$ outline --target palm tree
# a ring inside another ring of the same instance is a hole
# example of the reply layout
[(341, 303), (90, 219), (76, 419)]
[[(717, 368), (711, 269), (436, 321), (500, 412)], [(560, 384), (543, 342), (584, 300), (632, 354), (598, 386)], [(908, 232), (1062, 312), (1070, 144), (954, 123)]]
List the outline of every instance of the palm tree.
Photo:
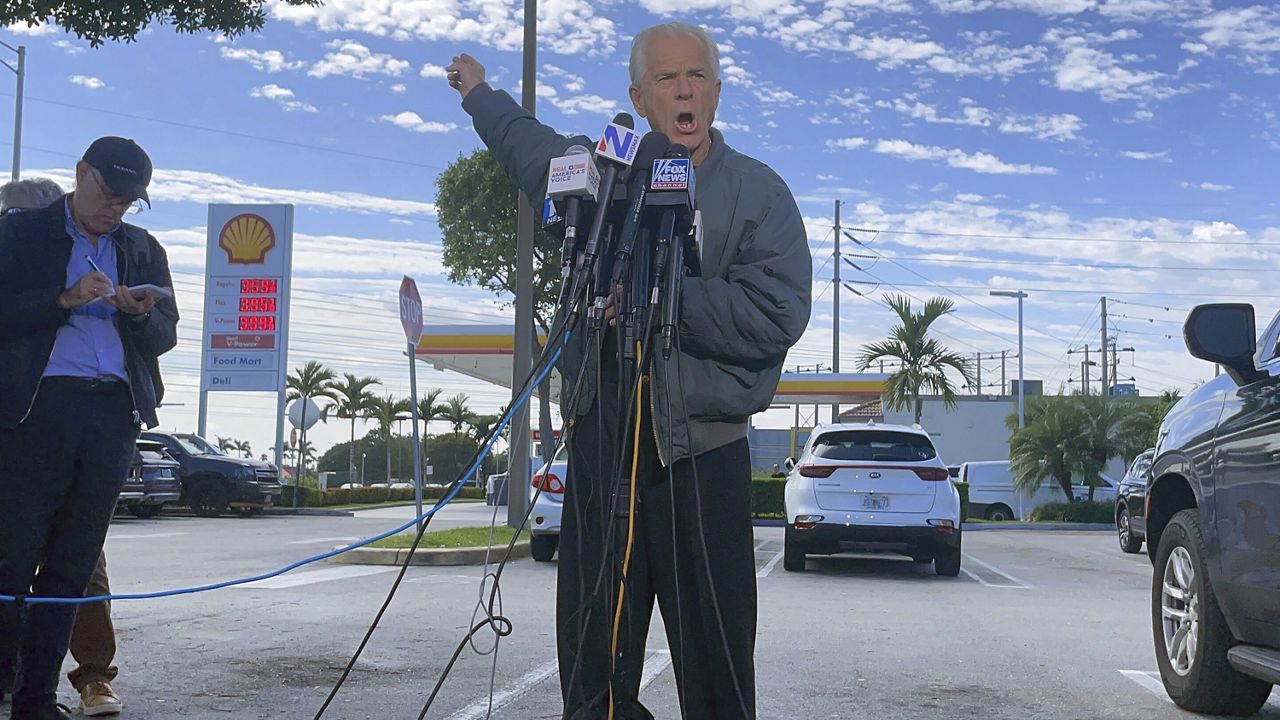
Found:
[(234, 450), (241, 453), (246, 458), (252, 458), (252, 453), (251, 446), (249, 441), (237, 441), (234, 446)]
[[(334, 399), (333, 385), (336, 379), (335, 372), (316, 361), (309, 361), (302, 367), (297, 370), (287, 378), (288, 400), (304, 400), (304, 406), (300, 436), (299, 471), (299, 480), (304, 473), (307, 456), (306, 400), (315, 400), (319, 398)], [(324, 420), (326, 416), (322, 408), (320, 420)]]
[(503, 416), (495, 414), (488, 415), (474, 415), (470, 422), (472, 426), (472, 434), (477, 443), (483, 442), (488, 437)]
[(1121, 456), (1127, 464), (1140, 453), (1155, 446), (1160, 427), (1166, 415), (1181, 398), (1180, 392), (1176, 390), (1164, 390), (1158, 399), (1137, 404), (1118, 427), (1118, 441), (1121, 447)]
[(225, 453), (236, 451), (238, 443), (232, 438), (220, 436), (216, 436), (217, 445), (218, 449)]
[(354, 462), (355, 448), (354, 440), (356, 420), (368, 417), (375, 407), (378, 398), (369, 388), (381, 382), (375, 377), (358, 377), (351, 373), (345, 373), (342, 381), (336, 381), (332, 386), (336, 399), (334, 410), (337, 417), (350, 420), (349, 470), (348, 483), (356, 475)]
[(460, 393), (448, 400), (441, 418), (450, 423), (455, 434), (463, 433), (463, 427), (473, 423), (475, 415), (467, 406), (468, 396)]
[(386, 444), (387, 480), (390, 484), (391, 474), (392, 439), (396, 423), (405, 419), (411, 410), (411, 404), (409, 399), (396, 399), (389, 394), (384, 397), (376, 399), (371, 417), (377, 424), (377, 434), (384, 439)]
[(1110, 459), (1123, 455), (1124, 450), (1119, 435), (1119, 430), (1127, 416), (1133, 413), (1133, 402), (1122, 398), (1111, 399), (1101, 395), (1073, 396), (1070, 401), (1074, 411), (1080, 413), (1080, 419), (1083, 426), (1083, 434), (1080, 438), (1084, 445), (1078, 461), (1080, 474), (1089, 491), (1088, 500), (1093, 501), (1096, 486), (1100, 483), (1100, 474)]
[(892, 328), (889, 340), (867, 344), (862, 349), (857, 362), (859, 370), (865, 371), (874, 363), (882, 359), (896, 361), (901, 367), (888, 377), (884, 393), (885, 403), (892, 409), (913, 409), (915, 422), (919, 423), (922, 411), (921, 390), (941, 396), (946, 408), (956, 407), (957, 393), (946, 373), (949, 368), (959, 373), (966, 383), (975, 383), (968, 360), (960, 354), (949, 350), (928, 334), (931, 325), (941, 317), (954, 311), (954, 304), (947, 298), (931, 298), (920, 313), (913, 312), (908, 297), (886, 295), (884, 301), (898, 316), (900, 323)]
[(1073, 501), (1072, 472), (1079, 464), (1083, 452), (1080, 438), (1086, 433), (1082, 416), (1065, 396), (1036, 396), (1025, 399), (1025, 427), (1017, 428), (1018, 420), (1016, 412), (1006, 419), (1006, 424), (1013, 432), (1010, 441), (1010, 468), (1015, 489), (1027, 496), (1033, 495), (1048, 480), (1054, 481), (1064, 493), (1068, 502)]
[(437, 389), (432, 389), (419, 399), (418, 410), (419, 419), (423, 424), (423, 436), (426, 437), (430, 423), (436, 420), (443, 419), (447, 406), (438, 400), (443, 390)]

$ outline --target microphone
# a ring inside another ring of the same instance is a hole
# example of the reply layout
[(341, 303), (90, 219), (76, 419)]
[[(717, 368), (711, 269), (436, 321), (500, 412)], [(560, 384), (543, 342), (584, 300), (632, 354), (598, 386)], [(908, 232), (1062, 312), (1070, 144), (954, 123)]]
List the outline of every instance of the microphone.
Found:
[(562, 287), (558, 305), (563, 304), (572, 288), (570, 281), (575, 258), (578, 251), (578, 230), (583, 203), (593, 202), (599, 189), (600, 175), (588, 149), (580, 144), (568, 148), (564, 156), (554, 158), (549, 162), (546, 205), (544, 211), (544, 226), (562, 225)]
[(596, 290), (597, 296), (608, 294), (609, 290), (619, 285), (628, 272), (638, 232), (642, 221), (646, 198), (648, 194), (652, 163), (665, 153), (670, 144), (668, 137), (661, 132), (651, 131), (642, 138), (635, 159), (633, 173), (627, 185), (627, 205), (614, 255), (612, 273), (602, 273), (598, 276)]
[[(659, 226), (654, 267), (654, 291), (650, 302), (656, 305), (661, 297), (662, 303), (662, 319), (663, 357), (668, 360), (673, 350), (679, 299), (684, 267), (684, 243), (681, 236), (689, 232), (694, 213), (696, 180), (688, 148), (676, 143), (670, 147), (665, 158), (654, 160), (651, 183), (651, 204), (663, 208)], [(660, 293), (659, 288), (664, 286), (666, 291)]]

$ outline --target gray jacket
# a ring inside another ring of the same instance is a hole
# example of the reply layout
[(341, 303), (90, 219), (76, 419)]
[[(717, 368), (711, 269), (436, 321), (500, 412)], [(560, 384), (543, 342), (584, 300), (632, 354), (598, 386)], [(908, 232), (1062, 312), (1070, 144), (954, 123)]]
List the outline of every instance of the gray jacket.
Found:
[[(685, 278), (681, 292), (679, 329), (681, 349), (668, 363), (656, 362), (650, 398), (661, 460), (666, 464), (745, 438), (749, 416), (767, 409), (773, 399), (787, 351), (802, 336), (810, 317), (812, 269), (805, 228), (790, 189), (770, 167), (727, 146), (720, 131), (712, 129), (712, 149), (696, 170), (697, 204), (703, 219), (702, 276)], [(544, 198), (549, 161), (577, 143), (591, 148), (596, 141), (586, 137), (565, 137), (533, 118), (506, 93), (482, 84), (469, 93), (462, 104), (480, 137), (518, 186), (535, 202)], [(567, 395), (582, 361), (582, 345), (574, 342), (565, 352), (563, 394)], [(562, 408), (567, 416), (585, 412), (593, 399), (589, 392), (573, 409)], [(670, 390), (671, 412), (665, 401)]]

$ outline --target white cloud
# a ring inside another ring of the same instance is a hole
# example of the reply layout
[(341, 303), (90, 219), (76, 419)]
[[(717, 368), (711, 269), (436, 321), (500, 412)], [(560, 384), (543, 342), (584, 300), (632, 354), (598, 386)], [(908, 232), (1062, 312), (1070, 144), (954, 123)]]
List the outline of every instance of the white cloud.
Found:
[(1086, 125), (1081, 118), (1073, 114), (1037, 115), (1014, 114), (1002, 115), (980, 106), (965, 97), (961, 99), (960, 115), (943, 115), (936, 106), (917, 101), (897, 98), (892, 101), (877, 101), (877, 107), (891, 109), (913, 118), (936, 124), (949, 124), (976, 127), (994, 127), (1002, 133), (1033, 135), (1036, 139), (1061, 141), (1078, 139), (1077, 133)]
[(1166, 150), (1157, 152), (1147, 151), (1121, 151), (1120, 155), (1127, 158), (1142, 161), (1149, 161), (1172, 162), (1170, 152)]
[(1209, 53), (1209, 46), (1203, 43), (1193, 42), (1188, 41), (1181, 44), (1180, 48), (1192, 54), (1205, 54)]
[(1188, 189), (1194, 187), (1211, 192), (1227, 192), (1233, 190), (1235, 186), (1208, 182), (1203, 182), (1196, 185), (1184, 181), (1179, 184), (1184, 189)]
[(1057, 43), (1064, 54), (1054, 73), (1054, 81), (1059, 90), (1071, 92), (1092, 92), (1108, 103), (1123, 100), (1160, 100), (1176, 95), (1178, 91), (1165, 84), (1166, 76), (1158, 71), (1133, 70), (1123, 66), (1120, 59), (1111, 53), (1091, 46), (1089, 42), (1105, 42), (1130, 39), (1129, 35), (1114, 35), (1107, 37), (1065, 35), (1052, 30), (1047, 36)]
[(362, 79), (371, 74), (381, 74), (398, 77), (411, 66), (408, 62), (383, 53), (374, 53), (359, 42), (347, 40), (334, 40), (325, 45), (332, 50), (325, 57), (313, 65), (307, 74), (313, 77), (322, 78), (332, 75), (342, 75)]
[(615, 115), (620, 109), (617, 101), (592, 94), (585, 94), (566, 97), (555, 96), (549, 99), (553, 105), (566, 115), (574, 115), (583, 112), (607, 116)]
[[(414, 200), (395, 199), (356, 192), (264, 187), (219, 174), (192, 170), (168, 170), (156, 168), (148, 191), (153, 201), (170, 203), (187, 202), (202, 205), (212, 203), (285, 203), (352, 212), (374, 212), (405, 216), (434, 216), (436, 211), (433, 203)], [(74, 174), (64, 169), (33, 170), (33, 176), (48, 177), (68, 188), (74, 185)]]
[(794, 105), (802, 103), (800, 97), (790, 91), (775, 87), (761, 86), (753, 89), (753, 93), (759, 101), (768, 104), (777, 104)]
[(718, 119), (712, 124), (716, 127), (722, 130), (726, 130), (745, 133), (751, 132), (751, 128), (749, 124), (737, 122), (725, 121)]
[(1201, 31), (1201, 43), (1209, 48), (1239, 54), (1246, 62), (1255, 65), (1265, 65), (1270, 55), (1280, 52), (1280, 10), (1273, 5), (1259, 5), (1223, 9), (1191, 22), (1190, 26)]
[(816, 125), (828, 124), (835, 125), (845, 124), (846, 121), (838, 117), (830, 115), (826, 113), (817, 113), (809, 117), (809, 123)]
[(1003, 119), (997, 127), (1002, 132), (1012, 134), (1027, 134), (1042, 140), (1066, 141), (1079, 139), (1077, 133), (1085, 127), (1084, 121), (1077, 115), (1065, 114), (1023, 116), (1019, 115), (1010, 116)]
[(22, 36), (41, 36), (53, 34), (58, 30), (52, 23), (46, 23), (31, 25), (21, 22), (9, 25), (6, 29), (11, 33)]
[(391, 85), (389, 89), (394, 93), (399, 94), (404, 94), (407, 90), (407, 85), (400, 83), (396, 83), (398, 84)]
[(78, 75), (73, 75), (68, 78), (71, 83), (77, 85), (93, 90), (103, 89), (106, 85), (102, 80), (95, 76)]
[(54, 46), (63, 50), (70, 55), (78, 55), (85, 52), (85, 48), (74, 44), (66, 39), (60, 39), (53, 43)]
[(559, 79), (561, 84), (565, 90), (571, 93), (581, 93), (586, 88), (586, 81), (582, 76), (569, 72), (555, 65), (549, 64), (544, 64), (543, 68), (547, 76)]
[(281, 51), (273, 50), (262, 51), (246, 48), (241, 48), (222, 46), (220, 50), (220, 56), (225, 59), (247, 62), (257, 70), (273, 73), (288, 70), (296, 70), (303, 67), (304, 63), (300, 61), (288, 61)]
[[(273, 16), (299, 25), (312, 25), (326, 33), (351, 32), (398, 40), (443, 41), (451, 44), (475, 44), (504, 51), (519, 51), (523, 41), (523, 9), (519, 4), (489, 0), (462, 4), (454, 0), (382, 0), (376, 3), (365, 0), (327, 0), (323, 4), (312, 6), (295, 6), (274, 2), (270, 7)], [(553, 0), (539, 4), (539, 46), (559, 54), (571, 55), (585, 53), (608, 55), (614, 51), (620, 32), (613, 21), (596, 15), (591, 0)]]
[(827, 104), (835, 104), (860, 112), (866, 112), (869, 108), (870, 97), (864, 92), (860, 91), (845, 90), (843, 91), (830, 93), (827, 100)]
[(961, 150), (916, 144), (903, 140), (878, 140), (872, 152), (889, 155), (912, 161), (928, 160), (945, 162), (949, 167), (971, 170), (982, 174), (1021, 175), (1048, 175), (1057, 173), (1056, 168), (1026, 164), (1013, 164), (1007, 163), (988, 153), (980, 152), (970, 154)]
[(423, 65), (419, 73), (422, 78), (432, 78), (447, 79), (447, 72), (445, 66), (436, 65), (428, 62)]
[(381, 121), (390, 123), (407, 130), (422, 133), (445, 133), (454, 130), (458, 127), (455, 123), (443, 123), (436, 121), (426, 121), (416, 113), (411, 111), (406, 111), (393, 115), (384, 115), (379, 118)]
[(1098, 9), (1099, 13), (1114, 20), (1161, 20), (1166, 22), (1202, 14), (1212, 9), (1212, 0), (1103, 0)]
[(837, 181), (840, 179), (838, 176), (825, 173), (819, 173), (816, 175), (816, 179), (826, 182), (833, 181)]
[(830, 139), (826, 141), (826, 147), (831, 150), (854, 150), (862, 147), (870, 143), (867, 139), (859, 137), (846, 137), (848, 138)]
[(311, 113), (317, 112), (317, 108), (308, 102), (297, 100), (293, 91), (275, 84), (267, 84), (262, 86), (252, 88), (249, 93), (251, 97), (265, 99), (276, 102), (284, 111), (299, 111)]

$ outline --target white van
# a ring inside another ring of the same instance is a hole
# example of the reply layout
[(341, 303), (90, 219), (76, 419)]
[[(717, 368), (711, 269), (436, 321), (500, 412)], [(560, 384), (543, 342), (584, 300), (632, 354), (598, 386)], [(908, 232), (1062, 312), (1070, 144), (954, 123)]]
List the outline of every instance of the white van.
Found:
[[(962, 463), (959, 480), (969, 483), (969, 517), (991, 520), (1027, 520), (1034, 509), (1044, 504), (1067, 501), (1061, 489), (1049, 479), (1033, 494), (1029, 497), (1015, 490), (1009, 461), (983, 461)], [(1101, 474), (1101, 486), (1094, 489), (1095, 502), (1113, 502), (1118, 483), (1105, 474)], [(1088, 499), (1088, 487), (1082, 484), (1073, 484), (1074, 499), (1078, 501)]]

